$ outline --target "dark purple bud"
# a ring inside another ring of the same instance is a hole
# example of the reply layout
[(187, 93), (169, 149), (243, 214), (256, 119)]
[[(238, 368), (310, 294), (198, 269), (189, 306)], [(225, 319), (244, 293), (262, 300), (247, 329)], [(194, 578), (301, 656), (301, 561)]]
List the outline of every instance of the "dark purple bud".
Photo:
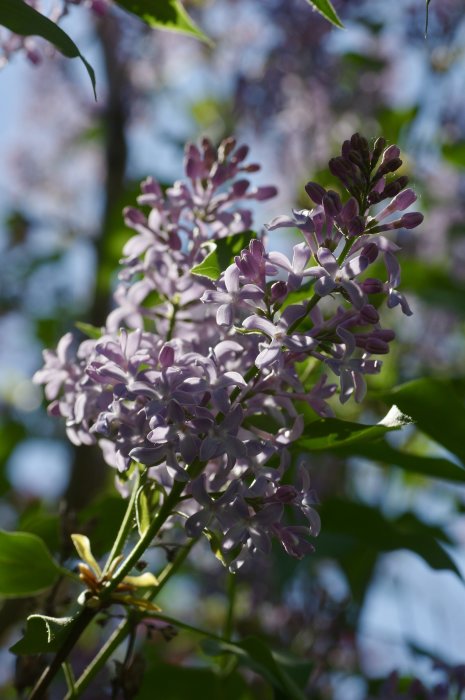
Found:
[(413, 212), (404, 214), (400, 220), (400, 226), (401, 226), (407, 229), (412, 229), (420, 225), (423, 221), (424, 217), (421, 213), (417, 212)]
[(374, 331), (373, 330), (372, 336), (380, 339), (386, 342), (391, 342), (395, 339), (396, 335), (394, 331), (390, 329), (378, 329)]
[(344, 223), (347, 223), (357, 216), (359, 212), (359, 208), (357, 200), (352, 196), (346, 203), (343, 208), (341, 212), (341, 217)]
[(242, 163), (242, 161), (246, 159), (249, 154), (249, 147), (244, 144), (243, 146), (239, 146), (239, 147), (234, 154), (232, 158), (232, 160), (236, 163)]
[(377, 294), (382, 292), (384, 288), (383, 281), (373, 278), (367, 278), (360, 283), (360, 286), (365, 294)]
[(336, 218), (342, 209), (342, 203), (338, 194), (330, 189), (323, 199), (323, 205), (326, 215), (332, 218)]
[(342, 181), (344, 185), (348, 185), (352, 179), (352, 175), (347, 166), (341, 158), (332, 158), (328, 164), (329, 169), (333, 176), (337, 177)]
[(271, 299), (273, 303), (281, 302), (286, 296), (288, 291), (286, 282), (282, 280), (273, 283), (271, 289)]
[(402, 189), (397, 180), (395, 180), (387, 185), (382, 192), (380, 196), (383, 199), (393, 197), (397, 195)]
[(243, 167), (241, 169), (243, 172), (252, 173), (259, 171), (261, 166), (257, 164), (253, 163)]
[(367, 258), (370, 264), (374, 262), (377, 259), (379, 250), (375, 243), (369, 243), (361, 250), (361, 256)]
[(369, 193), (368, 198), (368, 203), (371, 205), (375, 204), (381, 201), (383, 197), (375, 190), (373, 190)]
[(378, 170), (377, 177), (384, 175), (391, 172), (394, 172), (400, 168), (403, 162), (400, 158), (395, 158), (382, 164)]
[(233, 153), (232, 161), (238, 163), (244, 161), (247, 156), (249, 152), (249, 147), (245, 144), (239, 147), (238, 147), (234, 154)]
[(342, 145), (341, 149), (341, 153), (344, 158), (347, 158), (352, 149), (352, 148), (351, 144), (349, 140), (345, 140)]
[(309, 197), (317, 204), (321, 204), (325, 195), (326, 195), (326, 190), (322, 186), (317, 183), (313, 182), (309, 182), (305, 185), (305, 189)]
[(175, 353), (174, 348), (168, 345), (164, 345), (161, 350), (159, 354), (159, 362), (162, 367), (166, 368), (172, 365), (174, 361)]
[(364, 165), (362, 157), (358, 151), (351, 151), (348, 157), (350, 161), (359, 167), (363, 169)]
[(249, 187), (250, 183), (247, 179), (242, 179), (235, 182), (234, 183), (232, 189), (234, 196), (238, 197), (242, 197), (245, 193)]
[(218, 157), (220, 161), (224, 161), (227, 157), (233, 150), (235, 148), (236, 142), (235, 138), (229, 137), (222, 141), (218, 149)]
[(377, 311), (374, 306), (370, 304), (365, 304), (362, 308), (360, 312), (360, 320), (365, 324), (369, 324), (373, 325), (379, 322), (379, 315)]
[(125, 223), (129, 226), (140, 225), (147, 225), (147, 220), (144, 214), (139, 210), (133, 207), (126, 207), (123, 211), (124, 219)]
[(257, 188), (254, 195), (254, 199), (258, 201), (263, 201), (271, 198), (276, 196), (278, 192), (277, 188), (273, 186), (263, 186)]
[(180, 237), (177, 232), (178, 231), (170, 231), (168, 235), (168, 243), (171, 250), (175, 250), (177, 251), (181, 250), (182, 246), (182, 242)]
[(203, 156), (206, 167), (210, 168), (217, 159), (217, 154), (210, 140), (206, 138), (202, 138), (201, 144), (203, 152)]
[(351, 140), (352, 146), (361, 154), (362, 161), (365, 165), (369, 166), (370, 162), (370, 155), (368, 143), (365, 137), (361, 136), (358, 132), (352, 136)]
[(394, 160), (399, 159), (400, 153), (400, 149), (395, 145), (391, 145), (384, 151), (382, 161), (382, 165)]
[(385, 147), (386, 143), (385, 139), (383, 137), (379, 137), (375, 142), (371, 158), (371, 170), (376, 166), (381, 155)]
[(365, 350), (370, 353), (375, 354), (385, 354), (389, 353), (389, 347), (388, 343), (379, 338), (375, 337), (371, 337), (366, 339), (365, 346)]
[(382, 198), (393, 197), (397, 195), (401, 190), (405, 188), (408, 183), (408, 176), (401, 176), (387, 185), (384, 189), (382, 193)]
[(361, 216), (355, 216), (349, 223), (348, 227), (348, 231), (351, 236), (359, 236), (364, 232), (365, 228), (365, 219)]

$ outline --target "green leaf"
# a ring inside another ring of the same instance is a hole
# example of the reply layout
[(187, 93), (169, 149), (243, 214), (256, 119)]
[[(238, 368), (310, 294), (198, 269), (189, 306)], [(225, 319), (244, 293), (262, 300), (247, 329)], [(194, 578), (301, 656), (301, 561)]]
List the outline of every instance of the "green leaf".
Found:
[(427, 378), (412, 381), (394, 388), (386, 397), (393, 401), (405, 412), (412, 416), (419, 429), (425, 433), (458, 457), (465, 465), (465, 445), (464, 440), (465, 428), (465, 406), (455, 392), (451, 381)]
[(60, 568), (51, 556), (44, 543), (38, 536), (29, 533), (0, 531), (0, 597), (11, 598), (32, 596), (52, 586), (60, 575)]
[(351, 502), (335, 498), (323, 504), (320, 510), (323, 528), (323, 532), (336, 534), (340, 537), (352, 539), (353, 546), (357, 549), (360, 544), (379, 552), (387, 552), (402, 549), (407, 549), (417, 554), (434, 569), (451, 571), (455, 573), (461, 578), (460, 572), (452, 559), (447, 552), (437, 540), (448, 542), (448, 538), (444, 532), (436, 527), (427, 525), (411, 514), (405, 514), (396, 520), (389, 520), (377, 508), (373, 508), (364, 504)]
[(232, 653), (238, 657), (239, 662), (253, 669), (283, 693), (290, 700), (305, 700), (305, 695), (290, 676), (281, 662), (281, 657), (278, 653), (272, 652), (262, 640), (256, 637), (248, 637), (242, 641), (233, 643), (209, 640), (203, 644), (204, 650), (212, 655), (218, 655), (222, 653)]
[(334, 418), (320, 419), (308, 424), (302, 437), (293, 444), (301, 450), (315, 451), (330, 450), (372, 442), (381, 438), (389, 431), (397, 430), (410, 423), (411, 419), (400, 411), (396, 406), (392, 406), (387, 415), (377, 425), (366, 425), (342, 420)]
[(426, 456), (398, 450), (383, 441), (375, 444), (360, 445), (350, 451), (350, 456), (357, 455), (382, 463), (396, 466), (408, 472), (422, 475), (427, 477), (434, 478), (461, 483), (465, 483), (465, 469), (444, 458)]
[(250, 242), (257, 235), (252, 231), (247, 231), (213, 241), (207, 244), (210, 251), (201, 263), (192, 268), (191, 273), (203, 276), (213, 280), (217, 280), (221, 274), (234, 260), (235, 256), (239, 255), (242, 250), (248, 246)]
[(97, 557), (102, 556), (111, 549), (115, 538), (125, 514), (127, 504), (121, 497), (110, 494), (105, 496), (97, 498), (94, 502), (81, 511), (80, 510), (78, 523), (80, 528), (90, 533), (92, 544), (92, 550)]
[(22, 36), (38, 35), (50, 42), (65, 56), (71, 58), (80, 58), (84, 65), (90, 77), (95, 97), (96, 99), (96, 87), (95, 74), (93, 68), (82, 55), (76, 45), (71, 39), (60, 27), (22, 0), (0, 0), (0, 23), (11, 31)]
[(75, 325), (78, 330), (79, 330), (89, 338), (97, 340), (101, 338), (103, 334), (103, 329), (95, 326), (91, 324), (83, 322), (76, 322)]
[(18, 655), (23, 655), (43, 653), (52, 653), (58, 651), (64, 639), (68, 634), (71, 626), (75, 618), (71, 617), (57, 618), (35, 614), (28, 617), (26, 629), (22, 638), (10, 648), (10, 651)]
[(58, 515), (48, 513), (40, 502), (33, 503), (22, 513), (17, 527), (18, 531), (32, 533), (41, 538), (44, 542), (50, 551), (58, 551), (60, 547), (60, 523)]
[(172, 31), (189, 35), (211, 45), (212, 41), (203, 33), (190, 17), (179, 0), (116, 0), (117, 4), (132, 13), (136, 15), (151, 27), (164, 30)]
[(240, 674), (236, 672), (229, 674), (224, 678), (213, 670), (208, 668), (188, 667), (179, 665), (161, 664), (158, 658), (153, 659), (149, 649), (147, 654), (148, 658), (147, 670), (144, 674), (141, 687), (137, 694), (137, 700), (154, 700), (154, 687), (157, 692), (157, 697), (167, 700), (234, 700), (253, 700), (257, 696), (250, 691)]
[[(447, 265), (429, 264), (423, 261), (411, 259), (406, 261), (402, 268), (405, 290), (411, 291), (429, 304), (435, 307), (446, 307), (462, 317), (465, 315), (465, 306), (463, 302), (465, 294), (465, 284), (461, 281), (454, 278), (448, 269)], [(464, 147), (461, 158), (465, 159), (465, 149)], [(465, 160), (461, 160), (464, 165)]]
[(330, 0), (307, 0), (307, 2), (317, 10), (323, 17), (336, 26), (343, 29), (343, 25), (334, 8)]

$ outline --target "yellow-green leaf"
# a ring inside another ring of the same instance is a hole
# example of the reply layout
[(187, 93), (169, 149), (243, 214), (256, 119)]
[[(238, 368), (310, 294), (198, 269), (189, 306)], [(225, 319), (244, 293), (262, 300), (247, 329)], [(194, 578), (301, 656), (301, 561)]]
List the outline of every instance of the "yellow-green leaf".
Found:
[(146, 572), (142, 574), (137, 576), (127, 576), (123, 579), (123, 583), (129, 584), (129, 585), (142, 588), (156, 586), (158, 585), (158, 580), (151, 572)]
[(97, 577), (101, 577), (102, 573), (100, 566), (92, 554), (90, 542), (87, 536), (79, 534), (72, 534), (71, 537), (76, 550), (81, 560), (87, 563)]

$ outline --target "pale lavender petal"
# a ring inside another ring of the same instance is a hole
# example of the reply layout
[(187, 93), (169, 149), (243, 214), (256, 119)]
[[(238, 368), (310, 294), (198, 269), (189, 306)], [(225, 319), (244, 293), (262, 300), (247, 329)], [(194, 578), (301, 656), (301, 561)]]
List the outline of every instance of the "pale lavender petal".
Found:
[(271, 337), (274, 337), (277, 329), (276, 328), (271, 321), (255, 315), (251, 315), (253, 316), (248, 317), (243, 321), (242, 326), (249, 330), (258, 330)]

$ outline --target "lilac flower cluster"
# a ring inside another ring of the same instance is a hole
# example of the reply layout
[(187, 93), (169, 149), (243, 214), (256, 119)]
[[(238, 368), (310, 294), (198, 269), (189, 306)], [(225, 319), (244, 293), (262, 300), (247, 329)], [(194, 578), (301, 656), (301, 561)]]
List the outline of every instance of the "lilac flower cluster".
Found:
[[(412, 190), (405, 190), (405, 179), (389, 177), (401, 164), (396, 147), (387, 148), (380, 138), (370, 152), (367, 141), (357, 135), (343, 145), (342, 156), (329, 164), (351, 196), (344, 204), (339, 194), (310, 182), (306, 189), (316, 207), (273, 220), (267, 230), (291, 226), (302, 231), (303, 241), (294, 247), (292, 260), (282, 253), (267, 251), (263, 238), (251, 237), (252, 214), (243, 202), (268, 200), (276, 192), (274, 187), (253, 187), (245, 176), (259, 168), (246, 162), (249, 149), (228, 138), (216, 150), (208, 140), (186, 149), (184, 180), (165, 191), (150, 177), (143, 184), (137, 207), (124, 210), (126, 224), (136, 232), (124, 248), (123, 268), (115, 295), (115, 305), (99, 338), (86, 340), (75, 350), (70, 333), (61, 340), (56, 352), (45, 351), (45, 366), (34, 378), (45, 385), (51, 414), (65, 417), (69, 439), (76, 444), (99, 442), (107, 462), (128, 478), (137, 461), (165, 496), (177, 481), (185, 488), (175, 518), (184, 517), (186, 536), (197, 537), (203, 532), (216, 541), (223, 558), (234, 571), (252, 557), (269, 552), (273, 538), (279, 540), (288, 554), (300, 558), (313, 549), (308, 537), (318, 535), (320, 524), (306, 468), (294, 469), (291, 454), (305, 428), (305, 404), (316, 417), (333, 415), (328, 401), (339, 389), (340, 401), (364, 398), (365, 375), (379, 372), (382, 363), (372, 356), (386, 354), (395, 333), (381, 326), (378, 308), (384, 296), (389, 307), (400, 305), (405, 314), (412, 313), (398, 289), (400, 273), (395, 254), (398, 247), (379, 233), (420, 223), (421, 214), (396, 215), (415, 200)], [(251, 241), (215, 280), (196, 268), (214, 248), (238, 239)], [(383, 258), (387, 279), (365, 276), (379, 255)], [(371, 202), (391, 201), (380, 213), (369, 213)], [(286, 524), (285, 514), (292, 510), (297, 516), (291, 525)], [(328, 371), (340, 378), (338, 384), (327, 382)]]

